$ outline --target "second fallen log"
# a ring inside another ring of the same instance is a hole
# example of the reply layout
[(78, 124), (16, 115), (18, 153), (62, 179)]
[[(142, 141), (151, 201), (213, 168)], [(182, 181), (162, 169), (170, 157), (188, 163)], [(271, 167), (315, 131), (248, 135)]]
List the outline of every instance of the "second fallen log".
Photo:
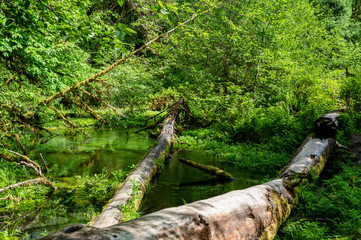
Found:
[(207, 173), (225, 180), (230, 180), (232, 181), (237, 180), (230, 174), (223, 170), (213, 166), (209, 165), (204, 165), (197, 163), (193, 161), (182, 158), (179, 158), (179, 161), (185, 164), (198, 169)]

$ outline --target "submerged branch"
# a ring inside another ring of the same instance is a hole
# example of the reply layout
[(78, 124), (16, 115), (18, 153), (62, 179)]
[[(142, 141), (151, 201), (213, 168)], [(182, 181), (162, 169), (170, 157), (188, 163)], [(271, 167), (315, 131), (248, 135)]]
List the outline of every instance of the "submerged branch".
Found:
[(198, 169), (207, 173), (218, 177), (227, 180), (236, 180), (232, 175), (223, 170), (213, 166), (207, 165), (203, 165), (183, 158), (179, 158), (179, 161), (185, 164)]

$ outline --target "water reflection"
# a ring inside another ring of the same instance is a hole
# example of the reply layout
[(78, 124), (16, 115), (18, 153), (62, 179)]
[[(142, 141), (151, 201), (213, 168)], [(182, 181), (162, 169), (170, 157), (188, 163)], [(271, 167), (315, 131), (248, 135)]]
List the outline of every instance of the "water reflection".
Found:
[[(222, 194), (237, 189), (242, 189), (259, 184), (264, 177), (263, 173), (235, 168), (233, 165), (225, 164), (200, 150), (183, 150), (175, 154), (167, 163), (164, 170), (156, 176), (152, 184), (151, 190), (146, 194), (144, 202), (141, 208), (143, 214), (149, 213), (169, 207), (173, 207)], [(202, 171), (184, 164), (178, 161), (179, 158), (184, 158), (206, 165), (212, 165), (222, 169), (228, 172), (238, 180), (236, 181), (223, 181)]]

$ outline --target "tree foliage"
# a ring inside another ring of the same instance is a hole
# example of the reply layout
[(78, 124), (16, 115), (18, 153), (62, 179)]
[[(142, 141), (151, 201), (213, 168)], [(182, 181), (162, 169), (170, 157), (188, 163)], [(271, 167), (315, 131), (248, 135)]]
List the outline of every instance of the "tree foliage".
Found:
[[(85, 134), (84, 127), (76, 123), (70, 116), (91, 116), (98, 120), (97, 126), (112, 123), (117, 126), (126, 125), (135, 117), (144, 118), (156, 111), (164, 109), (181, 96), (185, 97), (194, 116), (210, 128), (199, 130), (188, 130), (183, 138), (210, 149), (219, 156), (236, 165), (254, 168), (261, 165), (266, 168), (275, 170), (284, 164), (309, 131), (312, 120), (328, 111), (347, 105), (354, 109), (355, 119), (360, 108), (360, 83), (361, 0), (355, 0), (258, 0), (222, 1), (214, 0), (190, 1), (178, 0), (151, 1), (139, 0), (0, 0), (0, 158), (13, 170), (14, 164), (5, 162), (14, 156), (4, 149), (9, 149), (27, 156), (35, 146), (50, 134), (48, 127), (57, 120)], [(95, 81), (62, 94), (66, 90), (134, 51), (133, 55)], [(178, 26), (193, 16), (199, 16), (171, 35), (166, 35), (152, 46), (143, 46), (149, 41)], [(52, 102), (49, 108), (38, 103), (59, 92), (61, 96)], [(9, 186), (19, 179), (7, 172)], [(119, 117), (120, 108), (131, 120), (124, 120)], [(316, 225), (299, 220), (301, 224), (312, 229)], [(104, 114), (106, 106), (116, 111)], [(198, 15), (208, 9), (212, 9), (208, 14)], [(261, 157), (264, 161), (256, 162)]]

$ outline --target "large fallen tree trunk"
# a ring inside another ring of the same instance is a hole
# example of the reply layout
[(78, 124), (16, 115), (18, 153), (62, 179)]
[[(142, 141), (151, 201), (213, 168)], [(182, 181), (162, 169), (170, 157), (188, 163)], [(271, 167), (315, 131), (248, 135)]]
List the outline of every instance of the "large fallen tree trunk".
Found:
[(138, 208), (140, 203), (139, 201), (143, 196), (147, 186), (156, 172), (160, 163), (159, 161), (163, 161), (167, 153), (168, 148), (174, 140), (174, 125), (180, 106), (184, 103), (184, 98), (180, 98), (178, 102), (174, 105), (165, 121), (162, 131), (158, 138), (157, 142), (149, 152), (145, 156), (134, 171), (129, 175), (114, 197), (104, 210), (98, 217), (92, 225), (92, 226), (101, 228), (117, 224), (122, 221), (122, 207), (133, 200), (134, 208)]
[(290, 163), (284, 170), (278, 179), (243, 190), (234, 191), (215, 197), (174, 208), (169, 208), (126, 222), (100, 229), (84, 225), (74, 225), (58, 231), (43, 239), (152, 239), (273, 239), (279, 226), (285, 221), (295, 203), (295, 188), (303, 179), (307, 178), (312, 174), (316, 175), (320, 173), (331, 150), (335, 143), (333, 138), (323, 139), (309, 136), (304, 142)]

